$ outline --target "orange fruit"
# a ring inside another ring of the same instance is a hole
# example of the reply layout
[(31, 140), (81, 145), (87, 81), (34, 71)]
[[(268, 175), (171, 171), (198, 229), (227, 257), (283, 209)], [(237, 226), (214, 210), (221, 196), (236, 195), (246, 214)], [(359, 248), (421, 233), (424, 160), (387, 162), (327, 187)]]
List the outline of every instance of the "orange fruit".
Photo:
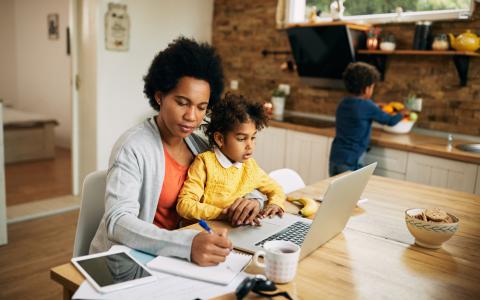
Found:
[(387, 113), (389, 113), (389, 114), (394, 112), (394, 108), (390, 105), (387, 105), (383, 107), (382, 110)]

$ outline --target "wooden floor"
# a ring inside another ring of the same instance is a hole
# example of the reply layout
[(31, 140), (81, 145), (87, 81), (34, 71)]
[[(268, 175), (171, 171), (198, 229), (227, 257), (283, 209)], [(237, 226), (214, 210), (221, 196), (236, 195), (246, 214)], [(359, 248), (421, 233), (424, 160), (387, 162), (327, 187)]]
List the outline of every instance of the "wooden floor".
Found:
[(8, 245), (0, 246), (0, 299), (62, 299), (62, 291), (61, 286), (50, 279), (49, 270), (53, 267), (67, 262), (71, 259), (78, 213), (78, 209), (71, 212), (40, 219), (8, 225)]
[(71, 184), (72, 180), (71, 169), (71, 163), (70, 150), (56, 147), (55, 159), (30, 162), (25, 162), (9, 164), (5, 164), (6, 192), (6, 202), (8, 206), (50, 198), (72, 194)]

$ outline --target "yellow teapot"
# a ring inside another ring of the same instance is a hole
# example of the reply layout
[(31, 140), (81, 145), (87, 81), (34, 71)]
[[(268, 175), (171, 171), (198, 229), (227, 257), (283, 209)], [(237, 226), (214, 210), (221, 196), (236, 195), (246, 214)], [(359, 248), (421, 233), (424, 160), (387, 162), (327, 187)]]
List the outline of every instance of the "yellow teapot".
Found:
[(480, 38), (474, 33), (473, 33), (469, 30), (465, 31), (467, 32), (461, 34), (455, 38), (451, 32), (449, 35), (451, 47), (455, 49), (461, 51), (471, 51), (473, 52), (480, 48)]

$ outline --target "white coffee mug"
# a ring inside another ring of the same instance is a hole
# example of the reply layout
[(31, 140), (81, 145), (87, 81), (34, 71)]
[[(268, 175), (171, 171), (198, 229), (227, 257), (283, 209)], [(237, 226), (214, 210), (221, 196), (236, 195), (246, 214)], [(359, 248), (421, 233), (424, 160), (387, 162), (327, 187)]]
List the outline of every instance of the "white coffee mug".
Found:
[[(286, 241), (268, 241), (263, 246), (264, 250), (257, 251), (253, 258), (254, 263), (258, 266), (265, 269), (265, 274), (267, 278), (277, 283), (286, 283), (291, 281), (295, 278), (300, 252), (300, 247), (292, 242)], [(259, 257), (264, 257), (264, 264), (258, 261)]]

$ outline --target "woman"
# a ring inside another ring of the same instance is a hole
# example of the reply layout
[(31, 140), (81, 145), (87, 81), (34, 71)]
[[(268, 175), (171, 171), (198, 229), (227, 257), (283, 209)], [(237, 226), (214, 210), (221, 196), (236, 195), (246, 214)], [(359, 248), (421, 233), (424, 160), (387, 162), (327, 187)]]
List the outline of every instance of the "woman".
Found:
[[(220, 59), (212, 47), (184, 38), (178, 38), (155, 57), (144, 80), (144, 94), (148, 97), (151, 107), (158, 111), (158, 115), (129, 130), (120, 137), (112, 150), (107, 177), (105, 213), (90, 247), (90, 252), (94, 253), (107, 250), (114, 244), (123, 244), (135, 249), (156, 255), (175, 256), (190, 260), (200, 265), (213, 265), (223, 261), (233, 246), (225, 234), (209, 234), (192, 230), (171, 231), (178, 227), (179, 219), (175, 209), (177, 196), (185, 179), (188, 168), (196, 155), (207, 150), (207, 143), (193, 133), (203, 120), (207, 110), (219, 100), (223, 87), (223, 72)], [(240, 198), (224, 212), (232, 223), (253, 223), (261, 208), (263, 199), (260, 194), (257, 199)]]

